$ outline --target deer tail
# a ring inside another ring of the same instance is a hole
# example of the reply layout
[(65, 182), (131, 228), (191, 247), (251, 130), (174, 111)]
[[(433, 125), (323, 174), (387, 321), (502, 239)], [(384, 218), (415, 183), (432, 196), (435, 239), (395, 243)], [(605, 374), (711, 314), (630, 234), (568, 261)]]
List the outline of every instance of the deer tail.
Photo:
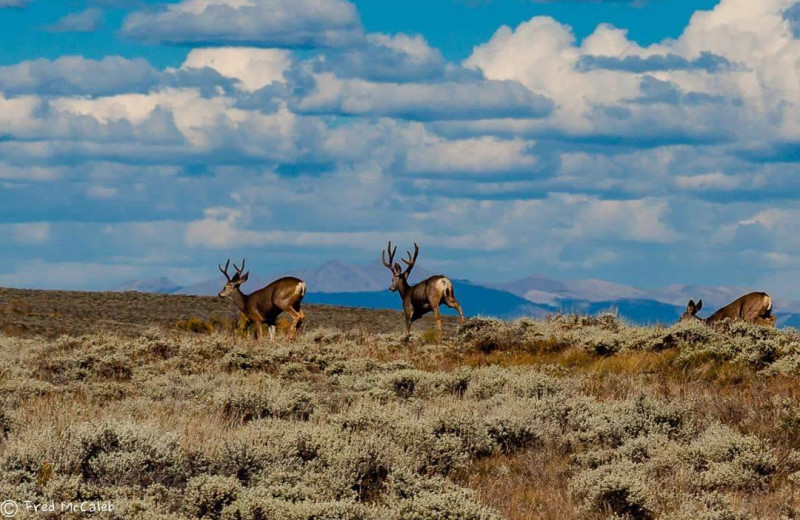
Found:
[(444, 293), (445, 298), (450, 299), (451, 299), (455, 297), (454, 292), (454, 286), (449, 281), (446, 285)]

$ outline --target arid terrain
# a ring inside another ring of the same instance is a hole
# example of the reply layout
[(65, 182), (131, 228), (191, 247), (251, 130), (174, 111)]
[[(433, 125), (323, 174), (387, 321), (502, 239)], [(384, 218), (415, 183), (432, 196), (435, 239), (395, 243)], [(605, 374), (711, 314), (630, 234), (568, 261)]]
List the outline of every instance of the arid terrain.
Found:
[[(83, 334), (101, 330), (125, 336), (135, 336), (153, 326), (175, 327), (188, 320), (223, 321), (235, 319), (237, 311), (231, 302), (217, 297), (174, 295), (132, 292), (83, 292), (28, 290), (0, 288), (0, 332), (15, 336), (38, 335), (54, 337), (64, 334)], [(357, 309), (332, 306), (304, 305), (308, 318), (305, 328), (336, 327), (346, 330), (362, 328), (373, 333), (401, 332), (403, 328), (403, 314), (399, 311)], [(414, 330), (426, 330), (435, 325), (431, 317), (427, 316), (414, 324)], [(443, 317), (443, 322), (450, 331), (455, 330), (456, 320), (450, 317)]]
[[(212, 298), (100, 293), (1, 290), (0, 306), (0, 499), (36, 502), (111, 501), (115, 509), (92, 517), (129, 519), (370, 520), (612, 519), (727, 520), (800, 518), (800, 385), (800, 333), (729, 322), (713, 330), (700, 323), (661, 327), (630, 327), (612, 317), (557, 316), (543, 321), (472, 318), (462, 327), (450, 320), (443, 341), (437, 338), (430, 319), (416, 323), (412, 342), (401, 342), (402, 316), (397, 312), (308, 306), (309, 325), (297, 342), (257, 343), (235, 319), (229, 303)], [(17, 518), (64, 518), (63, 513), (27, 512), (23, 509)]]

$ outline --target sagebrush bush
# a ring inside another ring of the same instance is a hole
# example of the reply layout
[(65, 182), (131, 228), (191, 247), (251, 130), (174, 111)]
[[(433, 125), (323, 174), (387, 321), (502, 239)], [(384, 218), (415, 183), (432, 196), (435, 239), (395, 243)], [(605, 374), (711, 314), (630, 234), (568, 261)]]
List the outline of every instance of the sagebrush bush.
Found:
[(190, 480), (186, 487), (185, 495), (186, 511), (192, 518), (204, 518), (217, 520), (221, 517), (223, 509), (235, 501), (241, 491), (241, 485), (238, 480), (228, 477), (201, 475)]
[(464, 490), (459, 490), (443, 493), (422, 493), (413, 498), (401, 501), (396, 514), (389, 517), (393, 520), (500, 520), (499, 516), (487, 508), (477, 504), (474, 495)]
[(665, 520), (754, 520), (753, 516), (745, 512), (739, 511), (733, 508), (727, 498), (721, 495), (712, 493), (698, 496), (686, 501), (680, 505), (679, 509), (670, 513), (665, 516)]
[(263, 382), (258, 389), (237, 389), (229, 391), (221, 399), (222, 412), (229, 418), (242, 422), (270, 417), (303, 420), (307, 420), (314, 411), (316, 398), (301, 386), (283, 385), (276, 382)]
[(130, 486), (146, 487), (152, 484), (179, 485), (191, 475), (190, 465), (178, 443), (176, 435), (163, 432), (155, 428), (127, 421), (121, 422), (79, 423), (67, 429), (61, 436), (57, 451), (51, 455), (58, 471), (71, 475), (80, 475), (83, 481), (103, 485)]
[(763, 489), (777, 470), (777, 462), (773, 453), (756, 437), (742, 435), (723, 425), (713, 424), (695, 440), (680, 452), (681, 459), (697, 472), (699, 478), (695, 482), (696, 486), (703, 489), (740, 488)]
[(269, 519), (298, 520), (378, 520), (377, 516), (367, 508), (360, 504), (347, 502), (294, 502), (277, 500), (257, 488), (243, 493), (242, 496), (222, 511), (221, 520), (264, 520)]
[(181, 320), (175, 323), (175, 327), (179, 329), (199, 334), (203, 333), (207, 334), (213, 332), (216, 328), (215, 323), (210, 320), (205, 320), (195, 317), (193, 317), (186, 320)]
[(503, 453), (510, 454), (528, 448), (541, 441), (541, 426), (525, 417), (503, 414), (486, 420), (486, 427), (488, 435)]
[(642, 466), (626, 461), (619, 461), (586, 471), (580, 474), (573, 484), (578, 494), (584, 497), (584, 504), (587, 510), (598, 512), (610, 511), (622, 518), (628, 518), (638, 520), (647, 520), (655, 517), (655, 505), (653, 499), (653, 495), (648, 488)]

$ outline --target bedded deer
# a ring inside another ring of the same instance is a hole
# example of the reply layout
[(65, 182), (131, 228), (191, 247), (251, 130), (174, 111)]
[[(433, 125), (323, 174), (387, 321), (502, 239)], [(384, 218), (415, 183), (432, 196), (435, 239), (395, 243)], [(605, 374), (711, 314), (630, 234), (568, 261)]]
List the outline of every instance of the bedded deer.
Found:
[(741, 320), (761, 325), (775, 326), (776, 317), (771, 315), (773, 306), (772, 298), (764, 292), (754, 292), (745, 295), (717, 311), (709, 317), (704, 319), (696, 316), (697, 312), (701, 310), (703, 306), (702, 298), (695, 304), (694, 300), (689, 301), (686, 311), (679, 321), (698, 320), (711, 324), (727, 319), (736, 320)]
[[(382, 262), (393, 274), (390, 290), (400, 294), (405, 315), (406, 333), (406, 340), (410, 337), (411, 323), (429, 312), (433, 312), (436, 320), (440, 338), (442, 334), (442, 326), (439, 308), (442, 303), (458, 312), (462, 325), (465, 320), (459, 303), (455, 297), (453, 285), (449, 279), (442, 275), (435, 275), (412, 286), (408, 282), (408, 277), (414, 266), (419, 253), (419, 247), (415, 242), (413, 255), (407, 250), (408, 258), (400, 258), (406, 265), (405, 271), (399, 263), (393, 262), (396, 250), (389, 241), (387, 250), (382, 251)], [(385, 257), (388, 252), (388, 263)]]
[(270, 341), (275, 341), (275, 326), (278, 316), (283, 312), (287, 313), (293, 320), (290, 337), (295, 338), (305, 318), (304, 313), (301, 309), (301, 302), (306, 293), (306, 284), (300, 279), (293, 277), (283, 277), (248, 295), (243, 293), (240, 286), (248, 280), (249, 272), (242, 273), (245, 267), (245, 258), (240, 269), (234, 262), (235, 273), (232, 277), (228, 275), (229, 258), (224, 268), (218, 264), (219, 271), (226, 277), (227, 282), (218, 296), (222, 298), (229, 297), (247, 319), (256, 324), (257, 338), (261, 339), (263, 335), (262, 327), (265, 322), (268, 326)]

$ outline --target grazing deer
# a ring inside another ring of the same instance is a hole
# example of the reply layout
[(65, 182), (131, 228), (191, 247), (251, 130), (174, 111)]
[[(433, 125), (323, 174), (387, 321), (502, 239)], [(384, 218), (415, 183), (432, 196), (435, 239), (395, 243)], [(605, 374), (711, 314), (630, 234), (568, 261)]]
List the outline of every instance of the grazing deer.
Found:
[(285, 277), (274, 281), (268, 285), (248, 295), (242, 292), (240, 286), (248, 280), (249, 272), (242, 274), (247, 259), (243, 260), (241, 269), (234, 264), (236, 272), (232, 277), (228, 275), (228, 268), (231, 260), (229, 258), (224, 269), (218, 264), (219, 269), (228, 281), (218, 295), (222, 298), (229, 297), (246, 318), (257, 325), (257, 339), (261, 339), (263, 335), (262, 324), (267, 323), (269, 330), (270, 341), (275, 342), (275, 326), (277, 318), (282, 312), (286, 312), (293, 320), (290, 338), (295, 338), (305, 318), (304, 313), (301, 309), (301, 302), (306, 293), (306, 284), (300, 279), (293, 277)]
[(679, 321), (698, 320), (711, 324), (727, 319), (736, 320), (742, 320), (760, 325), (775, 326), (776, 317), (771, 315), (773, 306), (772, 298), (768, 294), (761, 292), (754, 292), (745, 295), (717, 311), (706, 319), (699, 318), (695, 315), (704, 307), (701, 299), (695, 304), (694, 300), (689, 301), (686, 311)]
[[(399, 263), (394, 263), (394, 258), (397, 248), (392, 249), (391, 241), (389, 241), (387, 250), (382, 252), (382, 263), (394, 274), (390, 288), (391, 292), (399, 292), (402, 300), (406, 326), (406, 338), (410, 338), (411, 323), (431, 311), (435, 317), (440, 337), (442, 336), (442, 326), (439, 308), (442, 303), (451, 308), (456, 309), (463, 325), (465, 320), (460, 306), (454, 295), (453, 283), (443, 275), (435, 275), (413, 286), (408, 284), (408, 276), (414, 266), (419, 253), (419, 246), (414, 243), (414, 254), (408, 251), (408, 259), (400, 258), (407, 266), (405, 271)], [(386, 256), (387, 252), (389, 258), (387, 263)]]

